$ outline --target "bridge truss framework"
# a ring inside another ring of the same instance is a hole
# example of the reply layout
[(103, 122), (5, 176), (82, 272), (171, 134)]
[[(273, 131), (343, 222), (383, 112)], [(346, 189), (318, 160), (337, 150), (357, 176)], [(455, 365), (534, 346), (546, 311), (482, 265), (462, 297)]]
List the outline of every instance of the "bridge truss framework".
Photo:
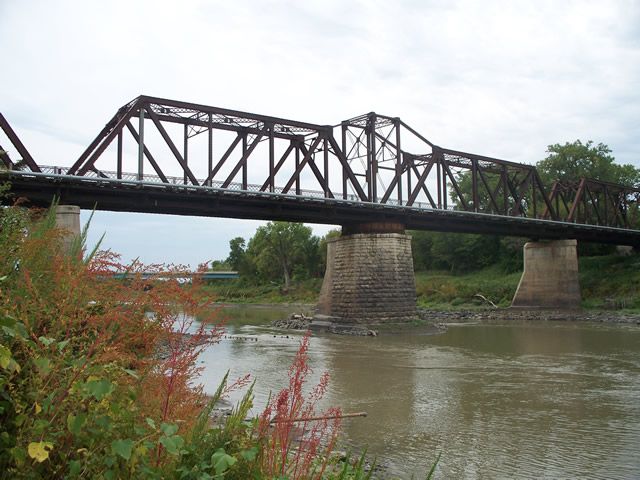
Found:
[(637, 217), (640, 189), (588, 179), (577, 179), (572, 183), (555, 182), (548, 194), (534, 166), (438, 147), (400, 119), (371, 112), (333, 126), (315, 124), (142, 95), (120, 108), (71, 167), (47, 167), (37, 164), (1, 113), (0, 126), (22, 160), (15, 161), (0, 146), (0, 157), (6, 169), (0, 175), (10, 179), (15, 193), (27, 197), (36, 204), (47, 204), (54, 195), (85, 208), (179, 214), (300, 221), (335, 224), (362, 223), (372, 221), (399, 221), (409, 228), (525, 236), (535, 238), (572, 238), (609, 243), (640, 245)]

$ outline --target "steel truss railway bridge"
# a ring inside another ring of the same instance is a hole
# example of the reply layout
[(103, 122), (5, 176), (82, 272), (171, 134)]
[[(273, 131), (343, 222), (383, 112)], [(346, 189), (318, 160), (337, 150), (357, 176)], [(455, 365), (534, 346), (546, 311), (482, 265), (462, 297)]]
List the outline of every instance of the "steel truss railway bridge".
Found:
[[(142, 95), (121, 107), (72, 165), (48, 166), (36, 162), (4, 117), (0, 113), (0, 126), (14, 149), (0, 147), (0, 158), (6, 169), (0, 172), (0, 179), (10, 180), (14, 194), (28, 198), (33, 204), (48, 205), (55, 195), (64, 203), (103, 210), (294, 221), (344, 225), (369, 222), (397, 222), (411, 229), (524, 236), (539, 239), (571, 238), (588, 241), (640, 246), (638, 209), (640, 189), (584, 178), (544, 187), (534, 166), (439, 147), (398, 118), (368, 112), (333, 127)], [(466, 173), (466, 185), (460, 185), (461, 174)]]
[[(520, 236), (535, 240), (560, 240), (551, 247), (546, 243), (530, 244), (531, 261), (539, 265), (527, 275), (527, 249), (525, 245), (525, 271), (518, 292), (526, 290), (514, 304), (563, 304), (568, 297), (553, 293), (564, 289), (572, 295), (568, 303), (579, 304), (575, 240), (640, 247), (640, 189), (581, 177), (544, 186), (535, 166), (439, 147), (399, 118), (371, 112), (333, 125), (322, 125), (141, 95), (119, 109), (75, 162), (51, 167), (35, 160), (1, 113), (0, 182), (9, 181), (14, 198), (24, 197), (34, 206), (49, 206), (55, 197), (62, 204), (102, 210), (320, 223), (343, 226), (344, 241), (330, 248), (329, 258), (349, 258), (347, 270), (337, 271), (328, 264), (320, 302), (329, 314), (358, 320), (357, 309), (386, 322), (396, 311), (415, 311), (415, 289), (402, 278), (412, 276), (409, 247), (407, 258), (405, 229)], [(382, 302), (384, 291), (405, 290), (406, 303), (401, 307), (391, 306), (379, 314), (369, 305), (394, 302), (403, 295), (393, 294)], [(373, 256), (403, 258), (403, 266), (381, 260), (380, 265), (368, 263)], [(401, 235), (393, 240), (354, 238), (366, 234)], [(371, 291), (362, 291), (361, 285), (369, 285)], [(363, 251), (370, 252), (355, 259)]]

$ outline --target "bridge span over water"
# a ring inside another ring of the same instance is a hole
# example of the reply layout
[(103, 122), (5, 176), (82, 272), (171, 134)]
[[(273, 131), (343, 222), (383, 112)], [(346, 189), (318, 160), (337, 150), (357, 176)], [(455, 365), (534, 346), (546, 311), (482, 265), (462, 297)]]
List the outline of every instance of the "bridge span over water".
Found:
[[(321, 125), (142, 95), (120, 108), (78, 158), (63, 165), (49, 166), (49, 159), (37, 163), (0, 113), (0, 126), (21, 159), (14, 161), (7, 147), (0, 156), (7, 170), (0, 170), (0, 180), (10, 180), (14, 194), (26, 197), (35, 204), (47, 206), (55, 195), (64, 203), (102, 210), (293, 221), (342, 225), (385, 222), (401, 224), (410, 229), (523, 236), (538, 239), (570, 238), (587, 241), (640, 246), (638, 209), (640, 189), (587, 179), (544, 186), (534, 166), (439, 147), (398, 118), (370, 112), (334, 125)], [(467, 174), (467, 186), (460, 185), (460, 174)]]

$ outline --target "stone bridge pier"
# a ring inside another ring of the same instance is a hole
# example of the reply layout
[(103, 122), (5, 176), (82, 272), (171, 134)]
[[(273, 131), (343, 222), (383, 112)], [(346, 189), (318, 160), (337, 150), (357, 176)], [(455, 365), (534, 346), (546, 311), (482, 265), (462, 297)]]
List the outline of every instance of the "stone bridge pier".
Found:
[(404, 225), (390, 222), (379, 222), (347, 225), (342, 227), (342, 236), (328, 241), (326, 270), (318, 304), (318, 319), (326, 319), (337, 325), (373, 325), (383, 323), (400, 323), (416, 319), (416, 294), (411, 245), (411, 237), (405, 233)]

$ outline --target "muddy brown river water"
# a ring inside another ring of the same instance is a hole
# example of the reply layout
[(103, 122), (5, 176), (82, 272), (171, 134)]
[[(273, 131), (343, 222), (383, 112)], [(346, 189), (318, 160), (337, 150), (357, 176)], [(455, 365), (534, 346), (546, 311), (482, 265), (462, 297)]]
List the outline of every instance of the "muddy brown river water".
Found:
[[(503, 479), (527, 478), (640, 479), (640, 326), (612, 326), (577, 323), (505, 323), (450, 325), (445, 334), (427, 335), (418, 331), (374, 337), (316, 335), (311, 339), (310, 358), (316, 380), (325, 369), (332, 375), (325, 405), (338, 405), (346, 412), (366, 411), (369, 416), (344, 421), (344, 450), (362, 451), (365, 447), (385, 465), (388, 477), (410, 478), (423, 476), (438, 453), (442, 453), (436, 479)], [(229, 309), (228, 333), (258, 340), (225, 339), (205, 352), (201, 359), (204, 370), (202, 378), (207, 391), (214, 391), (227, 369), (235, 377), (249, 372), (256, 380), (254, 413), (259, 413), (272, 389), (277, 390), (287, 383), (286, 371), (299, 343), (299, 333), (242, 323), (263, 323), (287, 314), (284, 309)]]

